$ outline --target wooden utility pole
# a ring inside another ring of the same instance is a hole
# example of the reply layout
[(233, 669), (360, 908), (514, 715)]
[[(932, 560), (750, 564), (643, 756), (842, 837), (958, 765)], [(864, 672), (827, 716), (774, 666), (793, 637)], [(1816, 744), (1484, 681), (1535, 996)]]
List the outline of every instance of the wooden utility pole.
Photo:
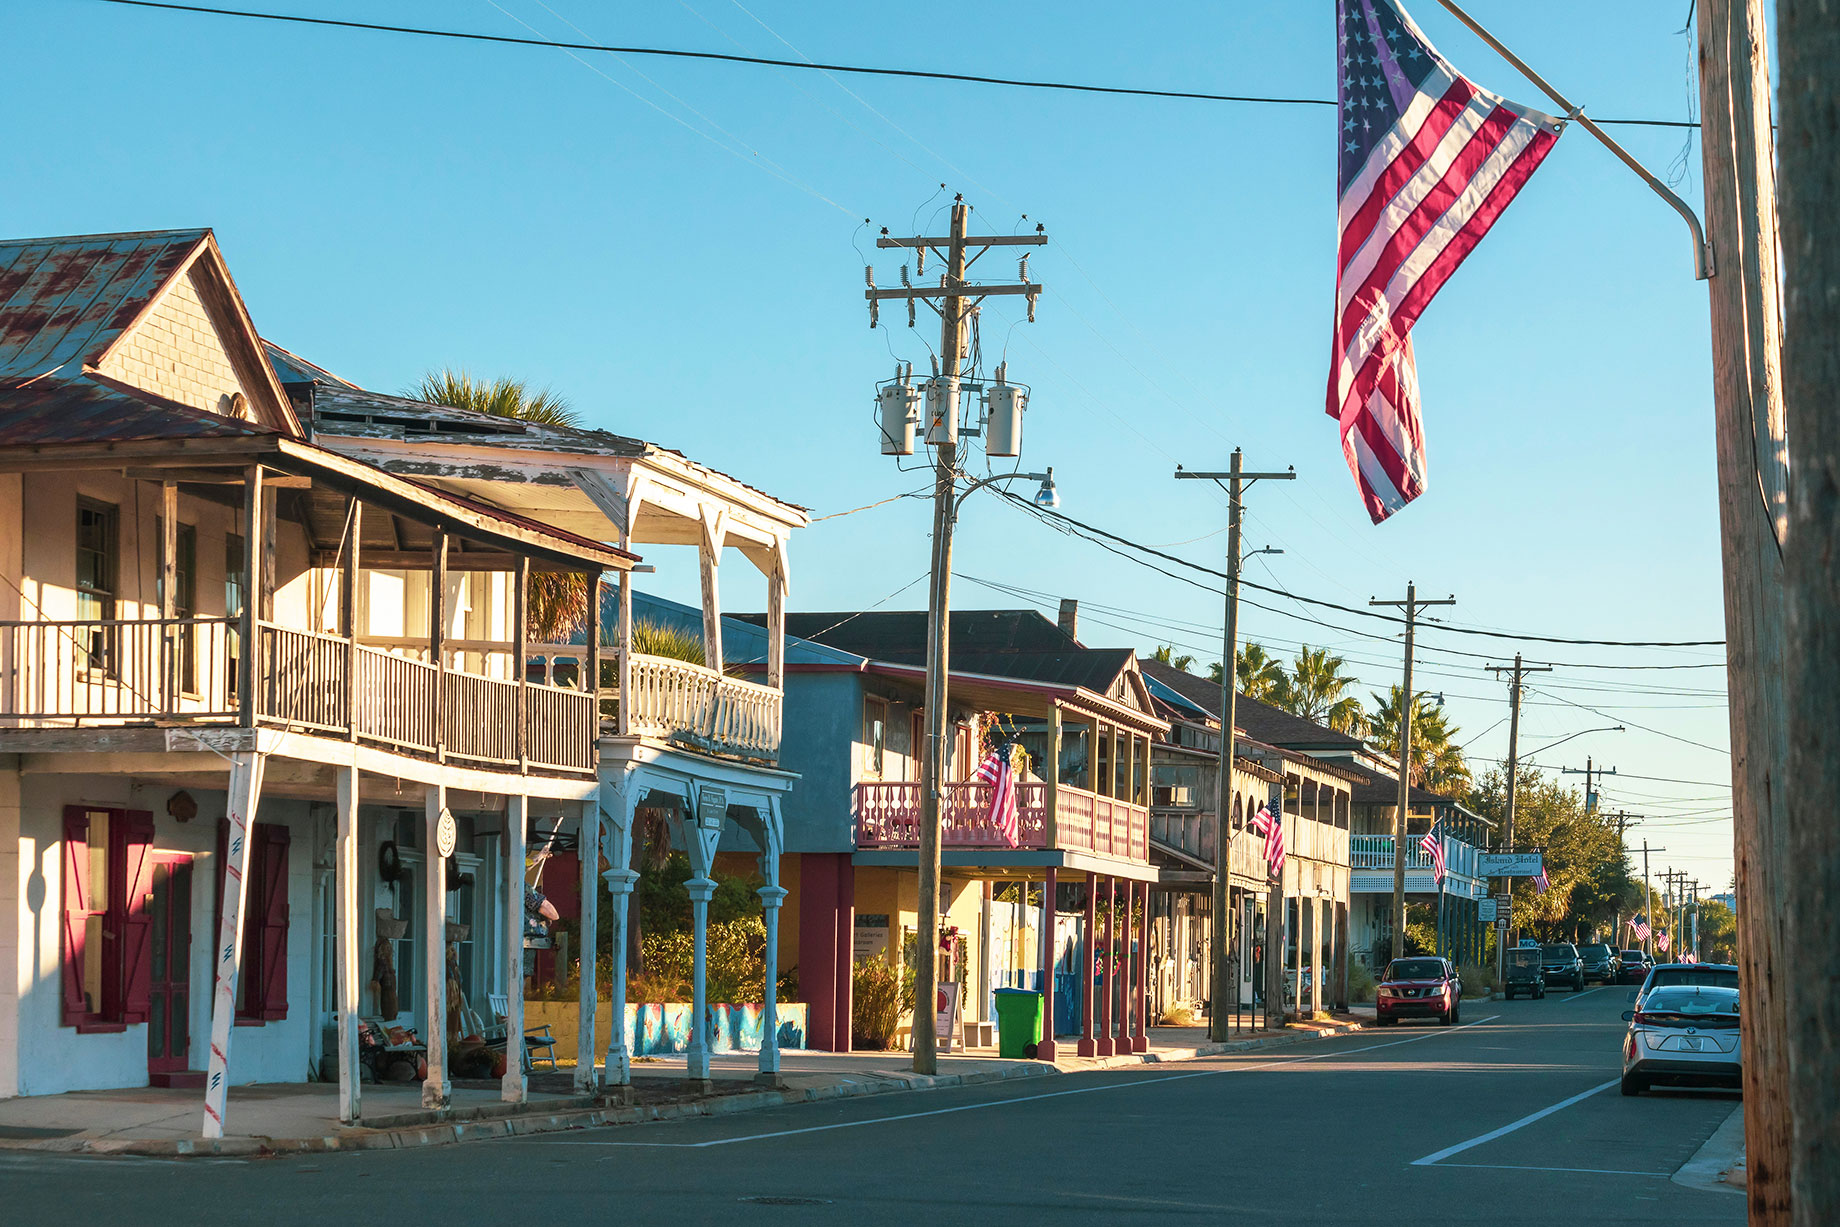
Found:
[[(1507, 767), (1506, 794), (1503, 834), (1503, 851), (1514, 852), (1518, 763), (1518, 726), (1524, 678), (1528, 673), (1551, 671), (1551, 666), (1532, 666), (1524, 664), (1521, 655), (1517, 653), (1512, 667), (1489, 667), (1498, 677), (1505, 672), (1510, 674), (1509, 694), (1510, 700), (1510, 737)], [(1503, 931), (1497, 944), (1497, 983), (1505, 982), (1505, 958), (1508, 934)], [(1512, 879), (1505, 879), (1505, 886), (1511, 894)]]
[[(1787, 707), (1793, 731), (1789, 744), (1789, 853), (1780, 887), (1786, 941), (1811, 968), (1840, 966), (1840, 825), (1833, 820), (1832, 799), (1840, 793), (1840, 576), (1834, 564), (1840, 543), (1840, 414), (1835, 413), (1835, 390), (1840, 384), (1840, 184), (1840, 111), (1834, 103), (1840, 54), (1840, 6), (1808, 0), (1778, 0), (1781, 205), (1781, 247), (1786, 285), (1783, 385), (1788, 435), (1795, 440), (1797, 473), (1790, 505), (1792, 549), (1787, 556)], [(1797, 1227), (1814, 1227), (1840, 1206), (1840, 1157), (1832, 1143), (1833, 1088), (1840, 1085), (1840, 989), (1829, 975), (1789, 978), (1786, 983), (1787, 1103), (1792, 1120), (1791, 1193)]]
[(1000, 246), (1039, 246), (1048, 241), (1038, 225), (1036, 234), (974, 238), (968, 234), (970, 208), (959, 195), (952, 204), (950, 234), (944, 237), (877, 238), (878, 248), (915, 248), (922, 270), (927, 250), (938, 251), (947, 266), (936, 287), (875, 288), (872, 276), (866, 294), (874, 325), (878, 303), (891, 299), (909, 302), (922, 301), (933, 307), (941, 317), (939, 368), (929, 388), (923, 416), (927, 442), (935, 446), (935, 480), (925, 699), (926, 746), (921, 765), (921, 815), (918, 858), (918, 958), (912, 1026), (915, 1071), (926, 1075), (937, 1072), (936, 1020), (941, 818), (941, 805), (949, 738), (948, 697), (950, 580), (959, 465), (960, 382), (965, 370), (967, 320), (976, 301), (993, 294), (1026, 295), (1031, 319), (1041, 286), (1024, 281), (1013, 285), (971, 285), (966, 282), (967, 249)]
[(1560, 775), (1581, 774), (1585, 775), (1585, 797), (1587, 815), (1597, 810), (1597, 797), (1593, 790), (1593, 775), (1600, 781), (1604, 776), (1617, 774), (1614, 767), (1594, 770), (1592, 757), (1587, 757), (1587, 766), (1581, 773), (1578, 769), (1561, 768)]
[(1391, 957), (1397, 959), (1403, 955), (1406, 918), (1404, 886), (1407, 826), (1410, 792), (1411, 743), (1415, 697), (1413, 690), (1414, 638), (1417, 613), (1420, 608), (1455, 604), (1454, 594), (1446, 599), (1418, 600), (1415, 584), (1409, 582), (1407, 597), (1402, 601), (1370, 599), (1369, 605), (1403, 607), (1405, 611), (1404, 662), (1398, 755), (1398, 797), (1394, 828), (1393, 862), (1394, 876)]
[(1243, 492), (1259, 480), (1294, 480), (1294, 469), (1283, 472), (1246, 473), (1243, 468), (1241, 449), (1234, 448), (1227, 473), (1176, 471), (1176, 479), (1228, 480), (1229, 502), (1228, 580), (1226, 589), (1222, 668), (1221, 734), (1215, 795), (1216, 850), (1211, 905), (1210, 1038), (1218, 1043), (1230, 1038), (1226, 1002), (1231, 994), (1237, 1012), (1239, 986), (1232, 926), (1230, 880), (1234, 832), (1230, 828), (1231, 775), (1237, 714), (1237, 626), (1242, 550)]
[[(1717, 275), (1709, 282), (1730, 709), (1735, 858), (1739, 892), (1753, 902), (1740, 916), (1739, 966), (1745, 1000), (1742, 1055), (1750, 1222), (1771, 1227), (1790, 1222), (1792, 1169), (1788, 1079), (1785, 918), (1794, 910), (1783, 897), (1788, 856), (1788, 720), (1783, 690), (1788, 451), (1780, 370), (1782, 338), (1768, 40), (1764, 0), (1701, 0), (1698, 10), (1698, 46), (1707, 237), (1717, 257)], [(1810, 343), (1832, 345), (1831, 335)]]

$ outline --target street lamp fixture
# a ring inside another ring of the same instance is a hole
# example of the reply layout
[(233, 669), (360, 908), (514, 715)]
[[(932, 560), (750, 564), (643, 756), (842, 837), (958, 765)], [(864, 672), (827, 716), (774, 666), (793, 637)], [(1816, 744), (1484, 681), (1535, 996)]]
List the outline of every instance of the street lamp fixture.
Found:
[(1050, 466), (1046, 473), (1041, 476), (1041, 484), (1033, 499), (1034, 506), (1048, 510), (1058, 509), (1060, 503), (1060, 498), (1053, 477), (1053, 470)]
[(1577, 737), (1592, 733), (1616, 731), (1617, 732), (1626, 731), (1625, 726), (1619, 725), (1587, 729), (1571, 734), (1520, 757), (1524, 763), (1533, 757)]

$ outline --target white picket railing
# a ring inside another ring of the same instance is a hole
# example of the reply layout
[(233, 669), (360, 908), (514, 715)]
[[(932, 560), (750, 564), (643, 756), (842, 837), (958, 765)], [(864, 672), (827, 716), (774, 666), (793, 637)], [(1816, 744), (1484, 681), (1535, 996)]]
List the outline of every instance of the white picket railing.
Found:
[(12, 723), (110, 723), (172, 719), (227, 721), (235, 717), (236, 619), (212, 618), (28, 621), (0, 622), (0, 718)]
[[(631, 710), (625, 727), (630, 734), (674, 741), (712, 752), (772, 761), (778, 759), (782, 728), (783, 695), (780, 690), (715, 671), (694, 662), (635, 653), (631, 657)], [(585, 646), (535, 643), (529, 647), (533, 678), (574, 689), (587, 670)], [(617, 676), (617, 650), (609, 650), (601, 656), (602, 673), (599, 700), (603, 716), (616, 720), (619, 696), (613, 681)]]

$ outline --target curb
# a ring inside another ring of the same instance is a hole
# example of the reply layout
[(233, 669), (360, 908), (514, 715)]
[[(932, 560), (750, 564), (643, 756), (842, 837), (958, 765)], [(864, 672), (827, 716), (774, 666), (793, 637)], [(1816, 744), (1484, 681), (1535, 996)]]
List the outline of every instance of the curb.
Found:
[(1744, 1112), (1740, 1102), (1693, 1156), (1672, 1175), (1672, 1181), (1683, 1186), (1705, 1190), (1741, 1194), (1746, 1193), (1746, 1180), (1743, 1166), (1745, 1155)]
[(912, 1091), (932, 1090), (1151, 1064), (1174, 1063), (1343, 1035), (1363, 1030), (1361, 1023), (1345, 1023), (1236, 1041), (1117, 1056), (1066, 1067), (1045, 1063), (1023, 1063), (1000, 1069), (941, 1075), (879, 1075), (874, 1081), (792, 1089), (752, 1091), (682, 1103), (634, 1106), (613, 1105), (596, 1096), (563, 1102), (560, 1107), (531, 1113), (527, 1105), (507, 1104), (400, 1114), (375, 1120), (369, 1126), (318, 1137), (286, 1138), (256, 1136), (215, 1139), (117, 1139), (76, 1137), (35, 1140), (0, 1140), (0, 1150), (127, 1157), (246, 1157), (404, 1149), (569, 1130), (728, 1115), (793, 1104)]

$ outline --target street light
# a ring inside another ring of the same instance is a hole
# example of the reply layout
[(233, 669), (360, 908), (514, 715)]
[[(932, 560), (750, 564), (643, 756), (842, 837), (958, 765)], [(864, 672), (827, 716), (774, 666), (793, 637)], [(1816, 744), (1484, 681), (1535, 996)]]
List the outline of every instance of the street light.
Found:
[(1529, 753), (1521, 757), (1522, 761), (1526, 761), (1537, 755), (1577, 737), (1592, 733), (1614, 731), (1626, 731), (1625, 726), (1619, 725), (1582, 730), (1569, 735)]
[[(1053, 470), (1051, 465), (1045, 474), (1040, 475), (1041, 484), (1032, 501), (1039, 508), (1053, 510), (1060, 506), (1060, 498), (1053, 477)], [(1026, 475), (1032, 479), (1037, 475)]]

